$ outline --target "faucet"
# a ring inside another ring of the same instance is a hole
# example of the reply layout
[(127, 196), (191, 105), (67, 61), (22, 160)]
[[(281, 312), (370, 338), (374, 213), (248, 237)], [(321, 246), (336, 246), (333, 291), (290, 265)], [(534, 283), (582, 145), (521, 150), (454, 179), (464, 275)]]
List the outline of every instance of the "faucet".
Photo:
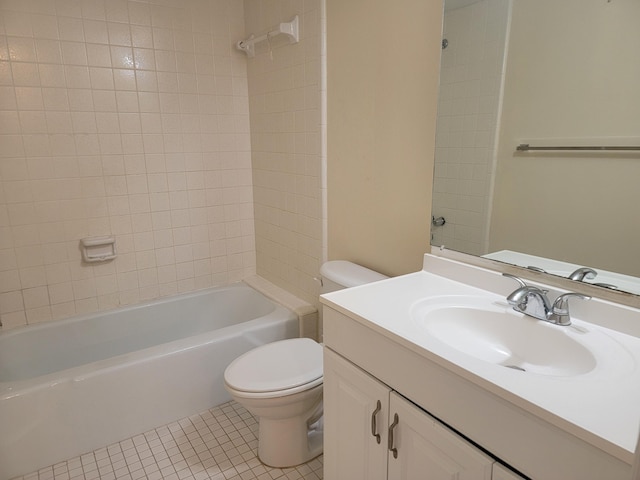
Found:
[[(597, 272), (590, 268), (586, 267), (582, 267), (577, 269), (568, 276), (569, 280), (574, 280), (584, 282), (585, 279), (589, 280), (593, 279), (597, 276)], [(599, 282), (600, 283), (593, 283), (594, 286), (598, 286), (612, 290), (619, 290), (618, 286), (612, 284)]]
[(565, 326), (571, 325), (571, 321), (569, 309), (569, 298), (576, 297), (586, 300), (592, 299), (589, 296), (571, 292), (558, 296), (552, 304), (547, 295), (548, 291), (539, 288), (535, 286), (528, 285), (521, 279), (511, 274), (503, 273), (503, 276), (511, 278), (517, 281), (521, 285), (517, 289), (507, 296), (507, 300), (514, 310), (537, 319), (558, 325)]
[(568, 279), (582, 282), (586, 279), (589, 280), (593, 279), (597, 276), (597, 272), (591, 268), (585, 267), (581, 267), (572, 272), (568, 277)]

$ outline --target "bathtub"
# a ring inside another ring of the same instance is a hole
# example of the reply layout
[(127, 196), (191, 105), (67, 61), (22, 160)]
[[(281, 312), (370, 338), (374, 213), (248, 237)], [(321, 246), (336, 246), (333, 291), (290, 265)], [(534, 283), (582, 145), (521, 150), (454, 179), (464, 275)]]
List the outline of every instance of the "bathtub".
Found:
[(198, 413), (230, 399), (223, 385), (223, 371), (233, 359), (252, 348), (265, 343), (298, 336), (298, 317), (291, 311), (274, 303), (244, 283), (231, 285), (162, 299), (149, 303), (22, 328), (0, 333), (0, 480), (9, 479), (108, 445), (184, 417)]

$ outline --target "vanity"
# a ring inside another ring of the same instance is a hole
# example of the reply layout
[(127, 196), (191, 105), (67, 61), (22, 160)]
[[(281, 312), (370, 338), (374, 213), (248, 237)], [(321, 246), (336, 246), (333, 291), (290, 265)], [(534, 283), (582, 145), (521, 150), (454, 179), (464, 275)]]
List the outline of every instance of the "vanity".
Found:
[[(640, 310), (594, 298), (588, 301), (571, 299), (571, 326), (555, 325), (515, 312), (505, 299), (519, 284), (497, 272), (428, 254), (422, 271), (321, 296), (323, 307), (325, 356), (324, 373), (325, 441), (324, 471), (326, 480), (366, 480), (412, 478), (454, 478), (496, 480), (527, 478), (549, 480), (629, 480), (640, 423)], [(567, 291), (550, 288), (550, 299)]]

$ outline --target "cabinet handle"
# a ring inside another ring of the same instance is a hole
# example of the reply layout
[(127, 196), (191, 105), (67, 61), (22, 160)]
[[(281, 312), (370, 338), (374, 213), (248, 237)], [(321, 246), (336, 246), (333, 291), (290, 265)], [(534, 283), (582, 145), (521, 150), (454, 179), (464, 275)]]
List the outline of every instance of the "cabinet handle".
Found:
[(395, 460), (398, 456), (398, 453), (397, 448), (394, 447), (394, 430), (396, 426), (397, 426), (399, 422), (399, 418), (397, 413), (395, 413), (394, 416), (394, 420), (392, 424), (391, 424), (389, 428), (388, 443), (388, 450), (392, 452)]
[(379, 433), (377, 433), (377, 415), (381, 410), (382, 406), (381, 405), (381, 401), (379, 400), (378, 399), (376, 408), (373, 412), (371, 418), (371, 431), (372, 435), (376, 438), (377, 443), (380, 444), (381, 442), (381, 437)]

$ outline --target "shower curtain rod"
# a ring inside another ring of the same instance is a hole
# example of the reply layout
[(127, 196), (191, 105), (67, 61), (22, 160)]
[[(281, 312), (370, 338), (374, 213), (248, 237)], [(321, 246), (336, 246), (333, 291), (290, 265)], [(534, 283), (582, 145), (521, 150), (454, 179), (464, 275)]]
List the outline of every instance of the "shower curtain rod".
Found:
[(273, 37), (281, 34), (286, 35), (289, 39), (290, 43), (298, 43), (299, 39), (299, 18), (297, 14), (290, 22), (284, 22), (279, 24), (267, 33), (257, 37), (252, 34), (245, 40), (237, 41), (236, 48), (244, 52), (251, 58), (255, 56), (255, 44), (266, 40), (270, 40)]
[(532, 146), (528, 144), (519, 144), (516, 148), (517, 151), (635, 151), (640, 150), (640, 146)]

